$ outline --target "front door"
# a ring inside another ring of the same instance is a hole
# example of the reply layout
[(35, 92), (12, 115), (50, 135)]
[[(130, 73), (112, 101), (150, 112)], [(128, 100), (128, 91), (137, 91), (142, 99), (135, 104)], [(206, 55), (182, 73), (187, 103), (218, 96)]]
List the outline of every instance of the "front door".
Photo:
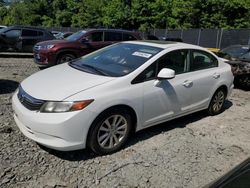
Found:
[[(162, 122), (168, 119), (188, 111), (192, 108), (192, 89), (193, 83), (186, 78), (187, 71), (187, 67), (189, 63), (189, 51), (184, 49), (185, 50), (176, 50), (169, 52), (149, 67), (143, 72), (144, 76), (143, 88), (144, 92), (143, 100), (144, 102), (144, 126), (148, 126)], [(175, 70), (176, 77), (172, 79), (168, 79), (159, 81), (155, 77), (162, 68), (169, 68)]]
[(104, 47), (104, 35), (103, 31), (96, 31), (89, 34), (90, 35), (84, 36), (81, 40), (81, 55), (85, 55), (92, 52), (97, 50), (103, 47)]

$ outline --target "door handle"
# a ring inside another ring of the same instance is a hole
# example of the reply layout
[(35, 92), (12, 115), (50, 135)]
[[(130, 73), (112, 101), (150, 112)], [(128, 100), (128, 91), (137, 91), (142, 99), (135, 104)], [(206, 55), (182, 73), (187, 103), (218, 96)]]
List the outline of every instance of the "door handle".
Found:
[(216, 73), (214, 73), (213, 76), (213, 78), (217, 79), (220, 78), (220, 74)]
[(189, 80), (186, 80), (181, 84), (186, 87), (191, 87), (193, 84), (193, 82)]

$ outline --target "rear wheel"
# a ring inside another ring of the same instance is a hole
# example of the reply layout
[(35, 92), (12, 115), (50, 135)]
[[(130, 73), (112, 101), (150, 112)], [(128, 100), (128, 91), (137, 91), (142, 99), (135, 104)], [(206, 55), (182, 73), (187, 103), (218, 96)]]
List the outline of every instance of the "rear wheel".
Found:
[(56, 64), (60, 64), (68, 62), (76, 58), (75, 55), (68, 53), (64, 53), (66, 54), (61, 54), (58, 58)]
[(222, 112), (226, 97), (226, 93), (224, 89), (218, 89), (213, 96), (209, 105), (208, 110), (207, 110), (209, 115), (216, 115)]
[(121, 110), (116, 110), (106, 113), (97, 119), (90, 130), (89, 136), (88, 140), (89, 146), (95, 153), (100, 154), (107, 154), (115, 152), (122, 148), (122, 147), (125, 143), (126, 142), (131, 130), (131, 126), (132, 124), (131, 120), (131, 116), (127, 113)]

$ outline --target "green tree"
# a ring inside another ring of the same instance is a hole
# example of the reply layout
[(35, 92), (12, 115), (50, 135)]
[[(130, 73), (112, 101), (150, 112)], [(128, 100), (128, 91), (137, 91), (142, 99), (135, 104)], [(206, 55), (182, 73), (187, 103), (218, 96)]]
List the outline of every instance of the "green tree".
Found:
[(97, 27), (103, 26), (103, 21), (102, 23), (103, 15), (103, 8), (105, 5), (105, 1), (103, 0), (94, 0), (96, 1), (90, 0), (83, 0), (77, 5), (80, 7), (78, 13), (73, 15), (72, 20), (72, 26), (77, 27), (82, 27), (86, 28)]

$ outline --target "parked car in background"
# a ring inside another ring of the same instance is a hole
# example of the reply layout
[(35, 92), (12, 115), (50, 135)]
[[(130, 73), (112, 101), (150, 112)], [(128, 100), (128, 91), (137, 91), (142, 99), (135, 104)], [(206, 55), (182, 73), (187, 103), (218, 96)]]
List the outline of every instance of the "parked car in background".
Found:
[(233, 86), (233, 77), (230, 66), (222, 61), (211, 52), (198, 46), (183, 43), (159, 41), (130, 41), (112, 45), (72, 61), (36, 73), (23, 81), (13, 96), (13, 103), (14, 116), (16, 123), (25, 136), (45, 146), (59, 150), (74, 150), (89, 147), (98, 154), (105, 154), (115, 152), (123, 146), (133, 131), (138, 131), (145, 128), (204, 109), (211, 115), (216, 115), (222, 112), (225, 100), (231, 93)]
[(219, 57), (221, 57), (226, 59), (229, 61), (225, 61), (232, 66), (232, 71), (235, 77), (234, 82), (235, 86), (246, 90), (250, 90), (250, 45), (234, 45), (230, 46), (221, 50), (217, 53)]
[(92, 29), (90, 30), (82, 30), (75, 33), (71, 35), (63, 40), (53, 40), (49, 41), (41, 42), (35, 45), (34, 50), (34, 60), (38, 65), (43, 66), (50, 66), (67, 62), (72, 60), (109, 45), (118, 42), (122, 41), (135, 40), (141, 40), (139, 33), (125, 30), (107, 29)]
[(7, 27), (8, 26), (0, 25), (0, 30)]
[(66, 38), (74, 33), (72, 32), (61, 32), (55, 35), (56, 39), (62, 39)]
[(51, 32), (56, 39), (58, 37), (55, 37), (63, 32), (57, 31), (51, 31)]
[(74, 33), (75, 32), (63, 32), (63, 38), (66, 38)]
[(18, 26), (10, 26), (12, 27), (7, 27), (0, 30), (0, 52), (10, 51), (13, 52), (32, 52), (33, 50), (34, 45), (38, 42), (46, 40), (50, 40), (54, 39), (53, 35), (48, 31), (44, 29), (32, 27)]

